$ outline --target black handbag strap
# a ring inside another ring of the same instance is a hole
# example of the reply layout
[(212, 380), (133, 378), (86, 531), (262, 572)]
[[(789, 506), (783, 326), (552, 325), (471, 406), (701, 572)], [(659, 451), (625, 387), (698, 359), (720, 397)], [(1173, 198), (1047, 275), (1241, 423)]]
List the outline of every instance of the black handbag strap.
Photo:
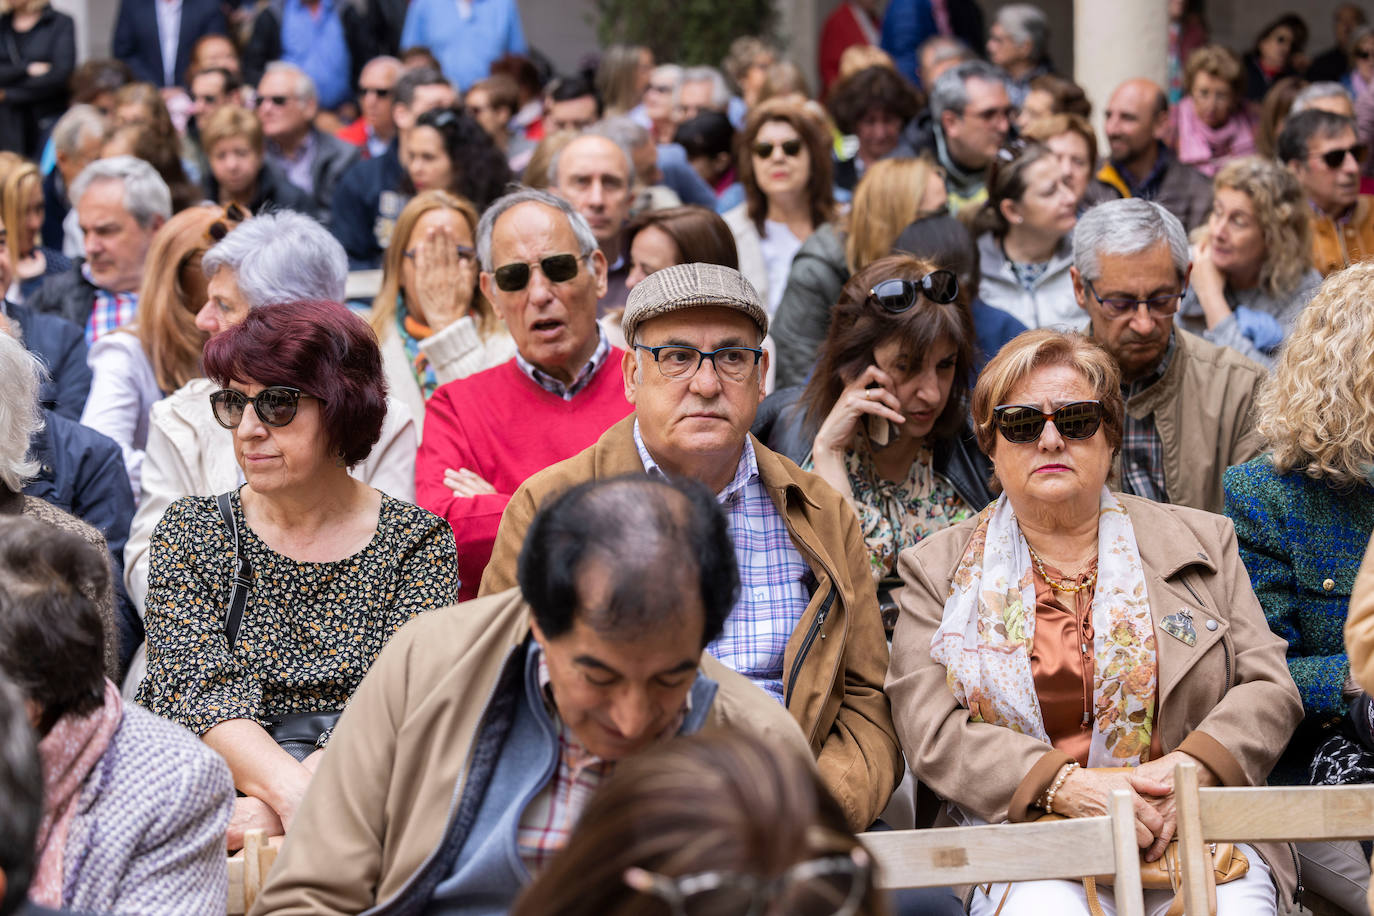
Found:
[(225, 630), (230, 653), (234, 650), (252, 580), (252, 572), (251, 565), (242, 553), (237, 524), (233, 514), (230, 499), (230, 493), (223, 493), (217, 496), (217, 504), (221, 515), (233, 539), (235, 558), (235, 569), (228, 610), (225, 622)]

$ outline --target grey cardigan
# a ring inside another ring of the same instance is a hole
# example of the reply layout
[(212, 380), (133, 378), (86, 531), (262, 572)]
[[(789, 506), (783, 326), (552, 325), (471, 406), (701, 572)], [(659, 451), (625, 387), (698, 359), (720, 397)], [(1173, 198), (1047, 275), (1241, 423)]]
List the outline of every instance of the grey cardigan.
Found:
[[(1231, 348), (1268, 369), (1273, 370), (1278, 356), (1278, 348), (1267, 351), (1259, 349), (1242, 331), (1233, 313), (1213, 328), (1208, 330), (1204, 313), (1194, 288), (1190, 286), (1186, 292), (1176, 318), (1178, 325), (1199, 335), (1214, 344)], [(1282, 329), (1285, 343), (1298, 316), (1316, 292), (1322, 281), (1321, 275), (1310, 267), (1301, 277), (1295, 290), (1285, 298), (1273, 297), (1259, 287), (1238, 291), (1227, 286), (1224, 292), (1227, 303), (1233, 311), (1242, 306), (1274, 317)]]

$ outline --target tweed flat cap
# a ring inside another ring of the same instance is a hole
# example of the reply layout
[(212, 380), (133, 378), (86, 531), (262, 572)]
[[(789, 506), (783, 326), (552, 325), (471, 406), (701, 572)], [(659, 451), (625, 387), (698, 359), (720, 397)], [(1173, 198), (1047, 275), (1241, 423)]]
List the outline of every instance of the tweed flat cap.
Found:
[(756, 323), (762, 335), (767, 335), (768, 315), (755, 288), (736, 270), (720, 265), (704, 263), (690, 263), (669, 267), (655, 272), (641, 282), (630, 292), (622, 320), (622, 328), (627, 343), (633, 345), (638, 325), (647, 320), (682, 309), (713, 306), (733, 309), (744, 313)]

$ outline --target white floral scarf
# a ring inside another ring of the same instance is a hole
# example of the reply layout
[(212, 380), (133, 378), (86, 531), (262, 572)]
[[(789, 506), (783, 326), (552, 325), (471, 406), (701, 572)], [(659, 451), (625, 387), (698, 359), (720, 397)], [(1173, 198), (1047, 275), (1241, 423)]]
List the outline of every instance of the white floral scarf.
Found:
[[(1030, 553), (1006, 495), (978, 515), (978, 525), (956, 570), (941, 624), (931, 642), (931, 657), (946, 668), (948, 684), (961, 704), (969, 708), (972, 720), (1000, 725), (1049, 743), (1029, 660), (1035, 632), (1035, 591)], [(1145, 579), (1132, 524), (1120, 502), (1104, 487), (1100, 498), (1098, 576), (1091, 609), (1094, 635), (1095, 678), (1093, 695), (1094, 727), (1088, 766), (1134, 766), (1147, 759), (1155, 717), (1157, 681), (1155, 638)]]

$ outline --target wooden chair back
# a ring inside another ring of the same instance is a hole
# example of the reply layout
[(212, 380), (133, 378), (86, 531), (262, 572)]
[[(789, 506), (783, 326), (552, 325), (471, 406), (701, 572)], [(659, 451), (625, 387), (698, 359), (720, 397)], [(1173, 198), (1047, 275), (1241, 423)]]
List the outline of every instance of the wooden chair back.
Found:
[(256, 829), (244, 833), (244, 849), (228, 858), (229, 888), (227, 906), (227, 916), (242, 916), (252, 908), (277, 855), (278, 847), (270, 843), (264, 830)]
[(1114, 892), (1118, 916), (1144, 916), (1139, 850), (1135, 841), (1133, 804), (1129, 791), (1117, 790), (1112, 796), (1109, 816), (1046, 822), (862, 833), (860, 838), (878, 865), (878, 886), (891, 889), (1057, 879), (1077, 879), (1092, 875), (1115, 874)]
[(1177, 829), (1182, 863), (1185, 916), (1206, 916), (1210, 912), (1206, 874), (1210, 867), (1206, 844), (1213, 842), (1303, 842), (1325, 840), (1360, 840), (1374, 838), (1374, 785), (1210, 788), (1200, 789), (1196, 764), (1185, 762), (1175, 768), (1175, 791), (1178, 819)]

